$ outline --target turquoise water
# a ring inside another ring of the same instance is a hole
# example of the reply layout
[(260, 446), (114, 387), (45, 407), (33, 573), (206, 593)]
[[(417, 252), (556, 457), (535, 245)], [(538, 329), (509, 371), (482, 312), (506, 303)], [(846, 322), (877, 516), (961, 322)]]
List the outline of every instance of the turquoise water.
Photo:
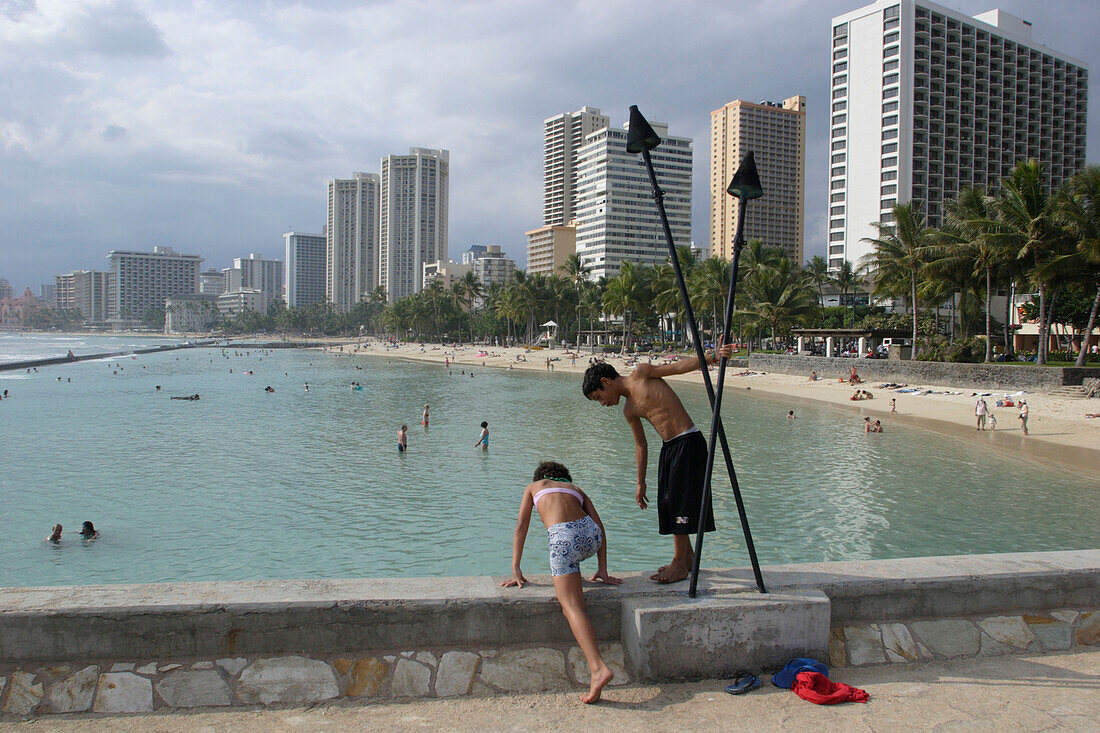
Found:
[(90, 335), (74, 334), (61, 336), (48, 334), (0, 332), (0, 363), (5, 363), (63, 356), (70, 350), (77, 356), (100, 353), (115, 353), (135, 349), (161, 346), (165, 344), (182, 343), (182, 339), (161, 337), (154, 335), (128, 334), (120, 335)]
[[(35, 374), (0, 372), (0, 386), (12, 396), (0, 403), (0, 586), (251, 579), (482, 575), (508, 573), (512, 531), (521, 492), (539, 459), (560, 459), (590, 493), (607, 526), (611, 572), (650, 569), (670, 558), (671, 541), (656, 534), (656, 511), (634, 506), (633, 442), (620, 412), (582, 399), (577, 375), (474, 369), (474, 376), (432, 365), (289, 350), (227, 358), (217, 349), (190, 349), (140, 357), (46, 367)], [(726, 423), (761, 560), (767, 563), (1100, 547), (1100, 503), (1095, 501), (1095, 483), (1074, 473), (1018, 460), (975, 442), (894, 424), (880, 435), (864, 435), (861, 419), (848, 410), (756, 396), (739, 389), (729, 392)], [(723, 477), (715, 482), (715, 508), (720, 530), (705, 541), (705, 566), (747, 565), (729, 484)], [(524, 572), (547, 573), (544, 532), (533, 525), (525, 551)], [(707, 411), (702, 388), (676, 387), (704, 429)], [(74, 533), (89, 518), (103, 533), (99, 540), (83, 544)], [(482, 419), (490, 422), (491, 448), (487, 453), (474, 448)], [(65, 525), (65, 541), (58, 547), (42, 542), (55, 521)], [(409, 453), (396, 453), (396, 430), (403, 421), (409, 425)], [(655, 492), (658, 439), (651, 430), (651, 500)], [(418, 425), (425, 402), (431, 404), (431, 427)], [(198, 402), (172, 401), (169, 397), (199, 392)]]

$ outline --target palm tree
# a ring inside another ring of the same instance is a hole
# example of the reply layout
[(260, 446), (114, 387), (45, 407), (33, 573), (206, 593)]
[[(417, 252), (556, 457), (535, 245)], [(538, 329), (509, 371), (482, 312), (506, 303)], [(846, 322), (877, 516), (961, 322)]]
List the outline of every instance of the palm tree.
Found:
[(468, 271), (452, 286), (460, 303), (465, 303), (470, 322), (470, 332), (471, 342), (474, 342), (474, 307), (477, 301), (483, 297), (485, 292), (484, 285), (474, 272)]
[(915, 206), (908, 203), (895, 205), (893, 209), (894, 221), (890, 223), (873, 222), (874, 226), (878, 229), (879, 237), (862, 239), (873, 246), (873, 251), (864, 257), (863, 261), (872, 275), (876, 292), (895, 293), (901, 283), (908, 281), (913, 313), (912, 328), (912, 354), (914, 358), (919, 354), (919, 348), (917, 331), (918, 315), (917, 290), (918, 274), (923, 266), (928, 244), (928, 233), (923, 216)]
[(773, 345), (777, 343), (778, 332), (793, 325), (800, 319), (811, 312), (813, 308), (813, 292), (805, 274), (791, 263), (789, 259), (782, 257), (775, 267), (762, 268), (745, 284), (752, 303), (747, 310), (770, 328)]
[[(840, 304), (842, 308), (842, 327), (846, 325), (847, 321), (847, 310), (846, 297), (847, 293), (855, 288), (860, 283), (860, 277), (849, 261), (844, 259), (837, 270), (831, 277), (831, 282), (839, 288), (840, 292)], [(854, 302), (852, 306), (853, 312), (853, 322), (854, 320)]]
[(828, 263), (826, 259), (820, 255), (816, 255), (807, 262), (804, 268), (811, 284), (817, 288), (817, 298), (821, 316), (821, 324), (824, 328), (824, 310), (823, 285), (830, 283), (832, 278), (828, 268)]
[(687, 282), (693, 308), (697, 314), (710, 312), (712, 318), (712, 334), (716, 339), (719, 320), (719, 313), (723, 308), (727, 294), (731, 263), (717, 257), (710, 257), (698, 265), (694, 270), (691, 279)]
[(981, 189), (971, 188), (962, 191), (957, 200), (947, 203), (946, 225), (930, 237), (935, 243), (930, 250), (933, 255), (928, 269), (934, 272), (959, 268), (966, 274), (984, 276), (986, 353), (985, 362), (992, 361), (991, 302), (995, 278), (1006, 259), (1005, 249), (989, 234), (995, 231), (997, 225), (991, 209), (993, 200)]
[(642, 309), (645, 301), (644, 284), (644, 276), (631, 262), (623, 262), (619, 274), (608, 281), (607, 289), (604, 294), (603, 301), (606, 311), (612, 315), (621, 315), (623, 319), (623, 336), (622, 353), (625, 353), (629, 338), (632, 315)]
[(1071, 180), (1068, 189), (1068, 195), (1059, 202), (1056, 212), (1057, 220), (1064, 225), (1077, 243), (1076, 250), (1066, 258), (1081, 275), (1091, 279), (1097, 290), (1075, 364), (1079, 368), (1086, 364), (1090, 337), (1097, 321), (1097, 316), (1100, 309), (1100, 166), (1093, 165), (1080, 170)]
[(1065, 242), (1065, 232), (1055, 224), (1053, 214), (1061, 196), (1049, 193), (1044, 186), (1040, 164), (1033, 159), (1017, 164), (1007, 178), (1002, 179), (1000, 192), (995, 205), (999, 227), (997, 231), (989, 235), (997, 244), (1017, 253), (1019, 258), (1031, 260), (1033, 268), (1030, 274), (1039, 290), (1039, 338), (1036, 363), (1046, 364), (1049, 339), (1049, 317), (1047, 306), (1050, 285), (1040, 272), (1043, 264), (1059, 254), (1060, 245)]

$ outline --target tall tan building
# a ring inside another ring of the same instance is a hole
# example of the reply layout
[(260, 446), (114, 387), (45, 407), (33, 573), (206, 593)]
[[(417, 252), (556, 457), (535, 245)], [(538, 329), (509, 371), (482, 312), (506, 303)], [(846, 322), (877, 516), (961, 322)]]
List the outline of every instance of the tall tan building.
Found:
[(735, 100), (712, 112), (711, 163), (711, 255), (731, 259), (739, 202), (727, 194), (726, 189), (742, 158), (751, 150), (754, 154), (765, 195), (750, 204), (744, 230), (746, 239), (758, 239), (768, 245), (781, 247), (795, 264), (802, 265), (804, 242), (806, 103), (805, 96), (794, 96), (779, 104), (768, 102), (757, 103)]
[(569, 255), (576, 253), (576, 225), (552, 225), (525, 232), (528, 239), (527, 262), (527, 270), (529, 274), (561, 275), (560, 269), (564, 264)]

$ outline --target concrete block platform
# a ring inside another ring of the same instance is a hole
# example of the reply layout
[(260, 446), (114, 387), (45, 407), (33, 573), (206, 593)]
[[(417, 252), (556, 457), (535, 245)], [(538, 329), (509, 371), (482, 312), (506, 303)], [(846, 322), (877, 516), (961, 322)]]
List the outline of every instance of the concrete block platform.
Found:
[(782, 667), (789, 658), (805, 656), (826, 660), (830, 628), (830, 600), (822, 591), (806, 591), (801, 593), (771, 594), (743, 594), (736, 597), (702, 597), (694, 599), (662, 599), (642, 598), (625, 601), (622, 607), (622, 641), (637, 678), (649, 680), (688, 679), (730, 677), (739, 670), (756, 670)]

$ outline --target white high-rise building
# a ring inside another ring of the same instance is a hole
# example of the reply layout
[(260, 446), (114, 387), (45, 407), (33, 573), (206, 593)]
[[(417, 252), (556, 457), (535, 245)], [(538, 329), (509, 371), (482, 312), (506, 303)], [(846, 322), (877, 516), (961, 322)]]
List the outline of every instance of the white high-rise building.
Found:
[[(665, 262), (669, 254), (663, 230), (653, 198), (651, 183), (640, 155), (630, 154), (626, 151), (627, 123), (622, 130), (609, 127), (590, 133), (578, 153), (576, 251), (590, 280), (615, 276), (624, 261), (653, 266)], [(692, 185), (692, 139), (668, 136), (667, 123), (650, 122), (653, 129), (662, 139), (661, 144), (650, 153), (658, 182), (665, 193), (664, 201), (674, 244), (686, 246), (691, 245)]]
[(177, 253), (169, 246), (155, 246), (153, 252), (111, 251), (107, 256), (110, 269), (108, 321), (118, 329), (140, 325), (150, 310), (164, 308), (169, 297), (199, 293), (199, 273), (203, 258), (197, 255), (186, 255)]
[(381, 159), (381, 180), (379, 281), (385, 288), (389, 302), (422, 290), (423, 264), (446, 259), (448, 242), (448, 207), (449, 151), (411, 147), (408, 155), (390, 155)]
[(891, 221), (893, 205), (912, 201), (922, 209), (930, 226), (942, 225), (943, 203), (968, 186), (992, 188), (1021, 160), (1036, 159), (1043, 164), (1047, 185), (1058, 185), (1084, 165), (1088, 71), (1082, 62), (1031, 40), (1032, 23), (996, 9), (974, 17), (922, 0), (881, 0), (833, 19), (829, 228), (829, 265), (835, 269), (846, 259), (856, 263), (873, 248), (861, 239), (878, 235), (871, 222)]
[(250, 253), (249, 258), (234, 258), (232, 272), (234, 287), (229, 288), (229, 291), (240, 290), (260, 290), (266, 299), (266, 305), (270, 306), (271, 302), (277, 299), (285, 301), (284, 294), (284, 266), (282, 261), (277, 259), (269, 260), (256, 253)]
[(544, 121), (544, 226), (566, 225), (574, 218), (576, 209), (577, 155), (589, 134), (610, 125), (609, 117), (601, 114), (599, 109), (585, 106), (576, 112), (557, 115)]
[(200, 286), (199, 290), (200, 294), (216, 296), (227, 291), (226, 273), (221, 270), (214, 268), (210, 268), (200, 272)]
[(337, 311), (347, 311), (379, 284), (379, 174), (355, 172), (352, 179), (334, 179), (329, 181), (328, 194), (325, 297), (336, 306)]
[(288, 307), (301, 307), (325, 301), (326, 283), (326, 257), (327, 239), (325, 235), (311, 234), (296, 232), (288, 232), (283, 235), (286, 243), (285, 276), (284, 290)]

